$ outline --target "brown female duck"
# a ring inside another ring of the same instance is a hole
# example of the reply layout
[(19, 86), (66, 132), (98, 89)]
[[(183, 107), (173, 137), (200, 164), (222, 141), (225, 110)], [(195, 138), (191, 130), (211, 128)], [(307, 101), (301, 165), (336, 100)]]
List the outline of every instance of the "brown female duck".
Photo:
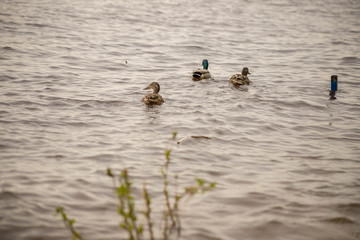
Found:
[(152, 82), (148, 87), (144, 88), (144, 90), (151, 89), (153, 89), (153, 93), (150, 93), (146, 95), (142, 98), (142, 102), (143, 102), (148, 105), (159, 105), (163, 103), (164, 101), (164, 100), (160, 94), (158, 94), (160, 90), (160, 85), (156, 82)]
[(229, 81), (235, 86), (243, 85), (248, 84), (250, 84), (250, 81), (247, 75), (250, 74), (249, 69), (246, 67), (244, 67), (241, 74), (235, 74), (231, 77)]

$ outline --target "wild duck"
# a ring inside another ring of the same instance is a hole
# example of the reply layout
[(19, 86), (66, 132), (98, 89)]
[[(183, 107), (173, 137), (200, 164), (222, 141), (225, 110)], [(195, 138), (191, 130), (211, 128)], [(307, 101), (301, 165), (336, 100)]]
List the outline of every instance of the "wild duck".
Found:
[(202, 65), (203, 69), (198, 69), (193, 71), (192, 74), (192, 79), (196, 81), (200, 80), (205, 79), (211, 78), (211, 75), (209, 71), (208, 70), (209, 64), (207, 59), (205, 59), (202, 61)]
[(142, 98), (142, 102), (143, 102), (148, 105), (159, 105), (163, 103), (165, 101), (159, 93), (160, 89), (160, 85), (156, 82), (152, 82), (148, 87), (144, 88), (144, 90), (151, 89), (153, 89), (153, 93), (150, 93), (146, 95)]
[(231, 77), (229, 81), (235, 86), (243, 85), (248, 84), (250, 84), (250, 81), (247, 75), (250, 74), (249, 69), (246, 67), (244, 67), (241, 74), (235, 74)]

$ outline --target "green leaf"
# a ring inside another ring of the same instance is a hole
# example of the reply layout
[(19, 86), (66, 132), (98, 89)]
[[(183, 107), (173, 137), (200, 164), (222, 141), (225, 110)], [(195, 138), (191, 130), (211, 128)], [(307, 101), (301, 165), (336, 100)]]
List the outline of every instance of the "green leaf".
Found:
[(56, 209), (56, 213), (62, 213), (64, 210), (65, 209), (61, 206), (58, 206)]
[(171, 150), (166, 150), (165, 155), (167, 160), (169, 161), (170, 160), (170, 156)]
[(121, 186), (117, 188), (117, 192), (120, 198), (124, 197), (128, 192), (127, 188), (122, 184)]
[(75, 219), (73, 219), (69, 220), (70, 227), (71, 226), (75, 223)]
[(120, 215), (124, 215), (124, 210), (123, 209), (119, 207), (118, 210), (118, 214)]
[(114, 177), (112, 173), (110, 168), (107, 168), (107, 175), (111, 177)]
[(138, 229), (138, 233), (140, 233), (140, 235), (143, 231), (143, 225), (141, 224)]
[(126, 168), (122, 171), (121, 176), (123, 179), (127, 179), (128, 177), (127, 169)]
[(213, 183), (210, 183), (209, 187), (211, 188), (215, 188), (216, 186), (216, 182), (211, 182)]
[(203, 179), (197, 178), (196, 181), (197, 181), (199, 186), (203, 186), (205, 182)]

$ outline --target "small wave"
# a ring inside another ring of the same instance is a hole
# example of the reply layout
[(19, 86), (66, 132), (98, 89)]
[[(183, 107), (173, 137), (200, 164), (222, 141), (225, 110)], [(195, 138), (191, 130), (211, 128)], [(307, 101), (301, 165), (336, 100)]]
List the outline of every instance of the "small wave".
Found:
[(4, 149), (9, 148), (11, 147), (9, 145), (1, 144), (0, 145), (0, 149)]
[(68, 60), (79, 60), (79, 57), (72, 56), (66, 55), (61, 56), (60, 58)]
[[(311, 168), (312, 169), (296, 170), (291, 172), (302, 174), (308, 174), (323, 175), (330, 175), (334, 174), (345, 173), (344, 171), (336, 170), (331, 170)], [(311, 159), (311, 156), (306, 156), (303, 158), (307, 159)], [(320, 159), (320, 155), (319, 157), (315, 157), (312, 159)]]
[[(43, 76), (39, 75), (32, 76), (34, 77), (32, 78), (41, 79), (54, 79), (59, 80), (64, 78), (62, 76), (50, 74), (50, 75)], [(42, 82), (42, 84), (47, 83), (52, 83), (50, 82)]]
[(348, 218), (344, 217), (336, 217), (332, 218), (324, 219), (321, 221), (326, 222), (338, 224), (354, 224), (356, 223), (352, 220)]
[(0, 12), (0, 16), (11, 16), (11, 14), (3, 13)]
[(282, 49), (278, 50), (275, 50), (272, 52), (285, 53), (287, 54), (288, 53), (293, 53), (299, 51), (296, 49)]
[(4, 200), (15, 199), (19, 199), (20, 197), (16, 194), (12, 192), (8, 191), (1, 191), (0, 194), (0, 199)]
[(94, 107), (90, 104), (86, 103), (82, 104), (81, 103), (80, 108), (90, 108)]
[(5, 96), (20, 96), (20, 94), (15, 92), (8, 92), (3, 95)]
[(115, 72), (123, 70), (123, 68), (117, 67), (103, 67), (104, 70), (111, 71), (115, 71)]
[(12, 21), (8, 22), (0, 19), (0, 23), (3, 23), (5, 27), (6, 26), (6, 27), (4, 28), (11, 29), (11, 28), (12, 27), (8, 26), (5, 25), (18, 25), (18, 23)]
[(0, 48), (7, 51), (15, 51), (15, 49), (11, 47), (7, 46)]
[(34, 105), (39, 105), (44, 106), (46, 105), (35, 102), (24, 100), (18, 100), (20, 101), (15, 101), (10, 103), (9, 105), (27, 105), (25, 106)]
[(63, 158), (66, 156), (59, 154), (55, 154), (57, 155), (50, 155), (46, 157), (51, 158), (59, 159)]
[(333, 41), (335, 42), (331, 42), (331, 44), (336, 45), (351, 45), (349, 43), (341, 41)]
[(277, 106), (291, 107), (298, 108), (310, 108), (318, 110), (323, 110), (327, 107), (325, 105), (321, 105), (313, 103), (308, 101), (302, 100), (289, 101), (288, 101), (273, 100), (268, 102), (271, 102)]
[(352, 56), (348, 56), (350, 57), (343, 57), (341, 60), (341, 64), (360, 64), (360, 59), (356, 57)]
[(176, 48), (180, 48), (188, 50), (195, 50), (197, 51), (202, 50), (206, 50), (206, 48), (201, 46), (195, 45), (184, 45), (180, 46), (175, 46)]
[(78, 99), (66, 98), (47, 96), (41, 95), (41, 98), (46, 100), (51, 101), (51, 105), (54, 106), (63, 106), (80, 105), (80, 107), (82, 107), (87, 108), (92, 107), (95, 105), (115, 105), (124, 104), (124, 102), (123, 101), (111, 100), (110, 101), (104, 100), (96, 100)]
[(348, 32), (353, 33), (357, 34), (360, 33), (360, 31), (356, 30), (351, 30)]
[(282, 225), (284, 224), (280, 221), (276, 220), (270, 220), (269, 222), (268, 220), (268, 225)]
[(350, 203), (348, 204), (339, 204), (340, 209), (341, 208), (345, 208), (351, 210), (355, 210), (360, 211), (360, 203)]
[(30, 26), (38, 27), (40, 28), (47, 27), (51, 27), (49, 25), (45, 24), (30, 23), (25, 23), (25, 25)]
[(0, 77), (0, 81), (7, 81), (16, 79), (16, 77), (14, 77), (7, 75), (1, 75)]
[[(336, 209), (339, 213), (352, 216), (360, 216), (360, 203), (349, 203), (345, 204), (338, 204), (336, 207)], [(357, 185), (356, 187), (358, 187)]]
[(124, 101), (116, 100), (83, 100), (86, 102), (92, 103), (98, 105), (117, 105), (126, 103)]
[(3, 114), (8, 114), (9, 112), (4, 110), (0, 110), (0, 115)]
[(105, 153), (103, 154), (98, 154), (86, 157), (86, 159), (98, 160), (104, 162), (111, 162), (115, 160), (116, 160), (116, 161), (120, 159), (118, 155), (114, 154)]

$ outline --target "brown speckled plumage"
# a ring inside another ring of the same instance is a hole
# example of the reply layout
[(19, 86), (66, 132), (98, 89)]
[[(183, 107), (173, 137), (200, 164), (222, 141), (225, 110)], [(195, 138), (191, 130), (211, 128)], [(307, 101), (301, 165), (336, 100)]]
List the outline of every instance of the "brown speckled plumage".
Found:
[(153, 89), (153, 93), (150, 93), (146, 95), (142, 98), (142, 102), (143, 102), (148, 105), (159, 105), (165, 102), (164, 101), (164, 100), (160, 94), (158, 94), (160, 90), (160, 85), (156, 82), (152, 82), (149, 86), (144, 89), (145, 90), (149, 89)]
[(235, 86), (244, 85), (246, 84), (250, 84), (250, 81), (248, 77), (247, 78), (247, 74), (251, 74), (250, 73), (247, 67), (244, 67), (242, 71), (242, 74), (235, 74), (231, 77), (229, 81)]

